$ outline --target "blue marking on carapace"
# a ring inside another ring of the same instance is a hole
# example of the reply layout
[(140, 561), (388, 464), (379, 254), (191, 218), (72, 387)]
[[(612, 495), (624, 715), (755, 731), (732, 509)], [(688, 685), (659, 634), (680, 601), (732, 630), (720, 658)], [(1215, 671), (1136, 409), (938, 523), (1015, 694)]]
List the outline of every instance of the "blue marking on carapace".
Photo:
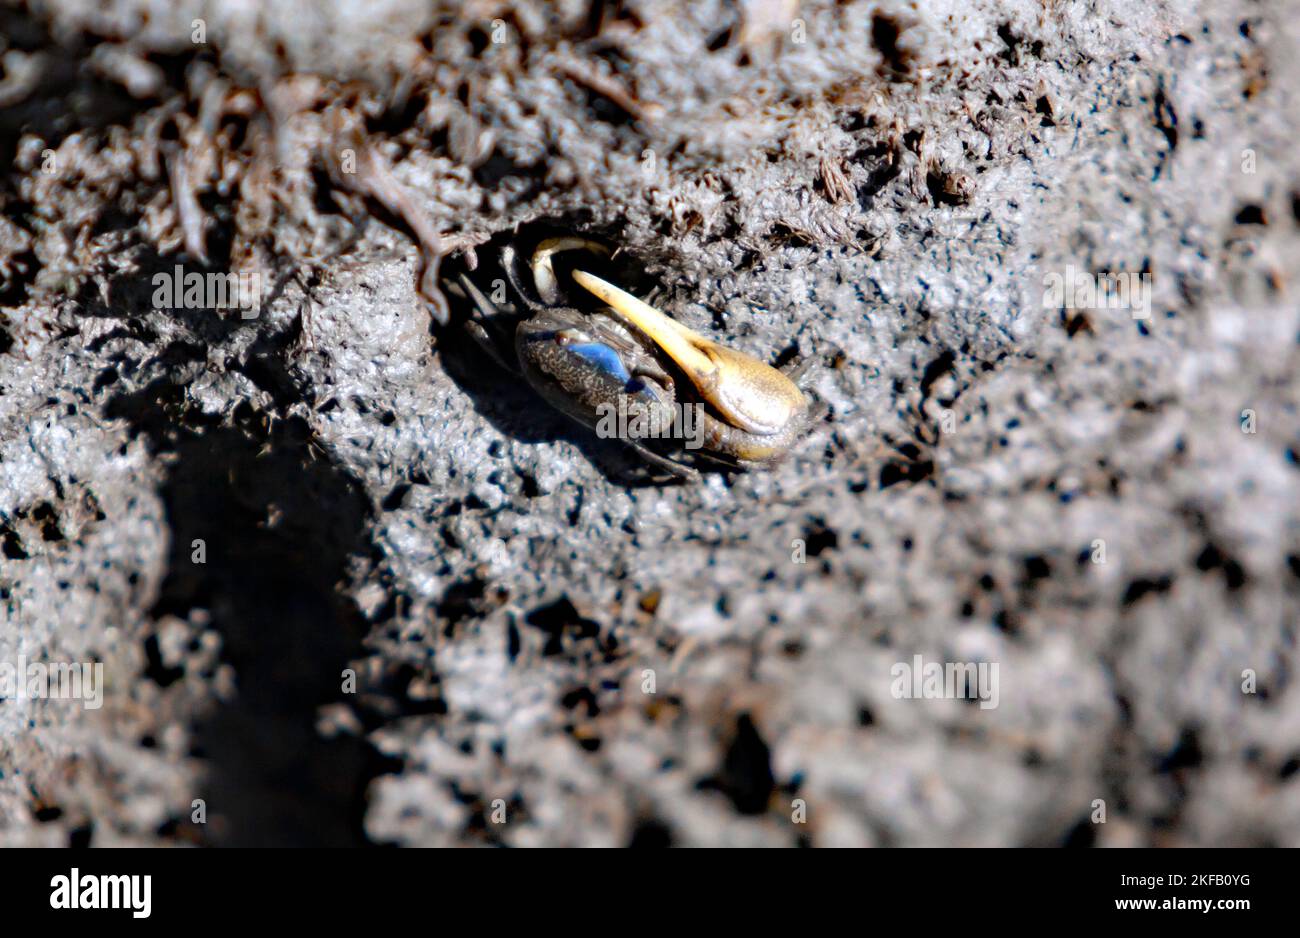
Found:
[(631, 376), (620, 357), (613, 349), (606, 345), (598, 343), (577, 343), (568, 346), (568, 349), (596, 365), (600, 370), (626, 382), (630, 380)]

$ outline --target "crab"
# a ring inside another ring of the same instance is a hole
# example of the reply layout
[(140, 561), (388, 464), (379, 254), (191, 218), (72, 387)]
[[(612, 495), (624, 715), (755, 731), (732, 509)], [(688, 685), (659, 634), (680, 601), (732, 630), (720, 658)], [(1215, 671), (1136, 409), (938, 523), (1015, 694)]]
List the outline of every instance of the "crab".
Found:
[(606, 246), (577, 236), (541, 240), (529, 260), (533, 289), (524, 287), (518, 254), (512, 246), (502, 250), (501, 261), (512, 288), (530, 314), (516, 324), (511, 354), (503, 352), (500, 310), (464, 275), (459, 279), (477, 314), (465, 324), (468, 332), (498, 364), (522, 376), (550, 405), (597, 432), (613, 407), (646, 426), (666, 427), (677, 446), (667, 453), (632, 433), (617, 435), (646, 462), (682, 480), (700, 477), (680, 443), (695, 424), (695, 454), (733, 468), (754, 468), (774, 463), (786, 454), (820, 412), (798, 384), (811, 361), (798, 359), (779, 369), (697, 333), (624, 290), (575, 265), (571, 279), (604, 304), (594, 311), (581, 311), (566, 301), (551, 259), (557, 253), (579, 250), (609, 256)]

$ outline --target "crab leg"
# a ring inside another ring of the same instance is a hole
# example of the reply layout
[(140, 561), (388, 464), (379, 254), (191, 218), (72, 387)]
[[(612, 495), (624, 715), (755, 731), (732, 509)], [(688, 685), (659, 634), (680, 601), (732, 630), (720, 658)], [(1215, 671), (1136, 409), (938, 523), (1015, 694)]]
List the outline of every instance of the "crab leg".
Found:
[(734, 426), (758, 434), (776, 433), (786, 427), (793, 418), (806, 409), (806, 402), (798, 386), (778, 370), (750, 356), (703, 337), (632, 295), (593, 275), (580, 270), (573, 270), (573, 277), (579, 284), (608, 305), (618, 318), (634, 326), (659, 346), (686, 374), (699, 391), (715, 408), (722, 417)]

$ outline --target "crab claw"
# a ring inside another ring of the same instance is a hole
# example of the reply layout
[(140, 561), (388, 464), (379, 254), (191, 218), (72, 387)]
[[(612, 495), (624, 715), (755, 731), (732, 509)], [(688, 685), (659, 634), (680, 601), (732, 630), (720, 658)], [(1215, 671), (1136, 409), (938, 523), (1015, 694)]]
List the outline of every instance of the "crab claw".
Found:
[(532, 255), (529, 263), (538, 294), (548, 303), (555, 303), (559, 294), (558, 283), (551, 258), (555, 254), (573, 250), (586, 250), (609, 257), (609, 249), (604, 245), (585, 238), (570, 236), (543, 239), (537, 246)]
[(594, 275), (575, 269), (572, 277), (583, 287), (609, 306), (618, 318), (638, 329), (665, 352), (685, 373), (702, 395), (726, 421), (738, 428), (761, 435), (778, 433), (807, 408), (807, 403), (798, 386), (780, 371), (750, 356), (703, 337), (644, 302)]

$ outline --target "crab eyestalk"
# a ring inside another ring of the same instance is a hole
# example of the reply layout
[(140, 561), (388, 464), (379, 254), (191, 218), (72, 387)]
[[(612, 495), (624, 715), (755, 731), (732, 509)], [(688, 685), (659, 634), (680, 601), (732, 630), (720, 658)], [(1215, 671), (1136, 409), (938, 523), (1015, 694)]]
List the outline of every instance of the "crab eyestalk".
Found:
[(572, 274), (576, 282), (609, 306), (617, 318), (635, 327), (660, 347), (685, 373), (701, 394), (728, 423), (755, 434), (774, 434), (784, 429), (808, 408), (806, 399), (796, 384), (780, 371), (753, 357), (722, 345), (698, 334), (643, 301), (595, 276), (576, 269)]

